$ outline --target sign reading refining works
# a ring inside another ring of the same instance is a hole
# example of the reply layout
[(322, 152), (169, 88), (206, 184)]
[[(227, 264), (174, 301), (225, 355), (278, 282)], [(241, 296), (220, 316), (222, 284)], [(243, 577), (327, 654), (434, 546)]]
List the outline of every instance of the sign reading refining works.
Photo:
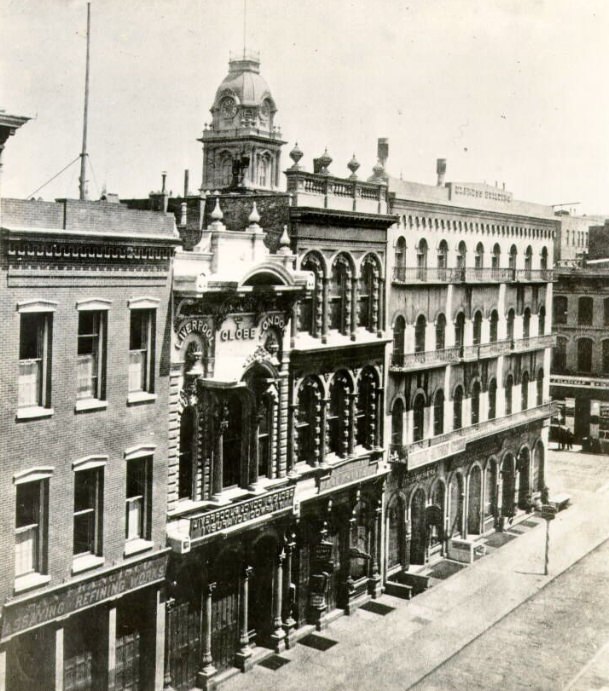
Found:
[(222, 531), (265, 515), (270, 515), (280, 511), (293, 508), (295, 487), (289, 487), (272, 492), (225, 507), (190, 517), (190, 536), (192, 540), (208, 536), (214, 533)]

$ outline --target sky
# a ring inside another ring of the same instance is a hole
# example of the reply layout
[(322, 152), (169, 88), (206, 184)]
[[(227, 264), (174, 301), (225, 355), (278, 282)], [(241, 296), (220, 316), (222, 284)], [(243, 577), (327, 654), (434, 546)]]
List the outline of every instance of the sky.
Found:
[[(388, 173), (411, 181), (435, 183), (435, 159), (447, 158), (447, 181), (504, 183), (516, 198), (548, 204), (565, 204), (579, 213), (609, 213), (609, 50), (605, 47), (609, 28), (609, 1), (597, 0), (247, 0), (246, 44), (261, 53), (261, 69), (279, 109), (276, 118), (286, 142), (283, 166), (291, 164), (287, 154), (297, 141), (307, 170), (326, 147), (333, 160), (330, 173), (344, 177), (352, 154), (361, 162), (360, 176), (369, 176), (376, 161), (377, 137), (389, 138)], [(229, 52), (243, 49), (244, 0), (92, 0), (91, 75), (89, 114), (90, 198), (97, 198), (104, 188), (124, 198), (143, 196), (160, 187), (161, 171), (167, 171), (169, 188), (177, 194), (183, 190), (183, 170), (190, 169), (191, 192), (200, 186), (202, 158), (200, 136), (217, 88), (228, 71)], [(7, 144), (4, 155), (3, 196), (28, 197), (80, 154), (82, 133), (86, 21), (86, 0), (0, 0), (0, 109), (33, 117)], [(78, 167), (76, 163), (35, 195), (46, 199), (78, 196)]]

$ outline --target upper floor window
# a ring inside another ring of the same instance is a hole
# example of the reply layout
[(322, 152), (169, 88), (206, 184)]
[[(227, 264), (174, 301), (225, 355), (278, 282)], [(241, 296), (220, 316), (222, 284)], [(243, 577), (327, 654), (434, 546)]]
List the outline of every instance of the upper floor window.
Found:
[(312, 465), (318, 464), (319, 460), (320, 425), (321, 421), (320, 415), (322, 395), (321, 387), (316, 379), (310, 377), (304, 380), (298, 389), (298, 405), (295, 423), (297, 438), (298, 461), (304, 461)]
[(578, 325), (592, 325), (593, 321), (593, 297), (580, 297), (578, 301)]
[(499, 318), (497, 310), (492, 310), (490, 318), (490, 342), (496, 342), (498, 339), (498, 324)]
[(403, 444), (403, 427), (404, 405), (402, 399), (396, 399), (392, 408), (391, 419), (392, 445), (398, 446)]
[(312, 271), (314, 278), (314, 285), (312, 289), (300, 303), (299, 316), (299, 329), (304, 332), (309, 333), (313, 336), (319, 336), (322, 328), (323, 296), (323, 280), (324, 274), (322, 261), (318, 255), (310, 253), (302, 260), (301, 269), (304, 271)]
[(75, 471), (74, 476), (74, 503), (73, 526), (73, 556), (98, 555), (102, 554), (102, 538), (103, 530), (102, 526), (103, 506), (103, 466)]
[(380, 295), (379, 286), (379, 268), (376, 260), (372, 255), (368, 255), (362, 262), (359, 283), (358, 287), (359, 291), (359, 326), (372, 330), (378, 328), (379, 306), (379, 299)]
[(377, 407), (377, 379), (373, 370), (369, 368), (365, 368), (360, 375), (358, 383), (356, 421), (356, 441), (357, 445), (367, 448), (372, 448), (376, 443)]
[(545, 335), (545, 315), (546, 317), (545, 307), (542, 305), (539, 310), (538, 317), (538, 331), (539, 335)]
[(440, 314), (437, 318), (436, 322), (435, 335), (435, 346), (436, 350), (441, 350), (445, 349), (445, 343), (446, 321), (444, 314)]
[(436, 393), (434, 399), (433, 414), (434, 412), (434, 435), (439, 435), (443, 433), (444, 429), (444, 393), (442, 389), (439, 389)]
[(540, 406), (543, 404), (544, 390), (544, 371), (541, 367), (538, 372), (536, 384), (537, 398), (537, 405)]
[(533, 251), (530, 245), (525, 249), (524, 268), (529, 275), (532, 269)]
[(473, 425), (477, 424), (480, 420), (480, 396), (481, 388), (480, 384), (477, 380), (472, 386), (471, 397), (471, 424)]
[(427, 263), (428, 247), (427, 243), (425, 239), (421, 239), (418, 244), (417, 251), (417, 278), (420, 280), (424, 280), (427, 267)]
[(453, 429), (457, 430), (462, 428), (462, 424), (463, 395), (463, 390), (460, 385), (455, 388), (453, 399)]
[(392, 364), (399, 366), (403, 366), (404, 350), (405, 320), (402, 316), (398, 316), (395, 321), (393, 332), (393, 343)]
[(81, 310), (78, 314), (77, 361), (77, 399), (94, 399), (103, 400), (105, 396), (106, 348), (106, 311), (90, 310)]
[(129, 368), (128, 387), (130, 393), (137, 393), (141, 392), (154, 393), (155, 341), (155, 309), (132, 309), (130, 319), (129, 360)]
[(330, 403), (327, 417), (328, 431), (329, 451), (340, 457), (346, 456), (348, 449), (349, 421), (349, 399), (350, 387), (348, 377), (343, 373), (337, 373), (333, 379), (330, 391)]
[(18, 580), (36, 574), (45, 574), (47, 569), (47, 540), (48, 478), (44, 478), (16, 484), (15, 538), (15, 576)]
[(609, 298), (605, 298), (603, 302), (603, 322), (605, 326), (609, 326)]
[(540, 268), (543, 270), (547, 270), (548, 266), (548, 251), (546, 247), (544, 246), (541, 251), (540, 262)]
[(458, 246), (457, 253), (456, 263), (458, 269), (464, 269), (466, 266), (466, 260), (467, 248), (465, 242), (461, 241)]
[(420, 393), (415, 396), (413, 407), (413, 442), (421, 441), (424, 437), (425, 431), (424, 427), (425, 417), (425, 397)]
[(397, 241), (395, 247), (394, 260), (395, 262), (396, 278), (403, 280), (404, 276), (404, 270), (406, 266), (406, 242), (404, 237), (400, 236)]
[(194, 499), (194, 481), (195, 477), (194, 446), (195, 413), (193, 408), (188, 407), (183, 410), (180, 419), (179, 456), (178, 479), (178, 499)]
[(20, 316), (19, 349), (19, 372), (18, 405), (20, 409), (37, 407), (50, 408), (51, 404), (51, 354), (52, 332), (52, 312), (22, 312)]
[(448, 245), (446, 241), (442, 240), (439, 244), (438, 248), (437, 259), (437, 263), (438, 269), (443, 270), (447, 268), (448, 264), (447, 257), (448, 259)]
[(332, 267), (329, 296), (329, 328), (345, 334), (350, 327), (349, 321), (351, 306), (351, 293), (352, 270), (348, 260), (344, 255), (339, 255), (335, 261)]
[(525, 371), (522, 376), (521, 385), (521, 409), (525, 411), (528, 407), (528, 397), (529, 381), (529, 377), (528, 372)]
[(481, 342), (482, 336), (482, 313), (477, 310), (474, 316), (473, 327), (473, 344), (478, 346)]
[(462, 349), (464, 345), (465, 329), (465, 316), (463, 312), (459, 312), (456, 319), (455, 324), (455, 345), (460, 349)]
[(491, 269), (496, 270), (500, 268), (500, 260), (501, 252), (500, 245), (497, 243), (494, 244), (491, 260)]
[(560, 295), (556, 295), (553, 299), (553, 324), (567, 324), (568, 297)]
[(528, 307), (524, 309), (523, 320), (523, 338), (529, 338), (530, 334), (530, 330), (531, 312)]
[(593, 341), (588, 338), (580, 338), (577, 342), (577, 363), (578, 371), (588, 373), (592, 372), (592, 351)]
[(483, 268), (484, 264), (484, 247), (481, 242), (477, 244), (475, 254), (475, 269), (479, 269)]
[(558, 373), (566, 371), (567, 361), (567, 348), (568, 340), (567, 338), (558, 336), (552, 352), (552, 370)]
[(602, 340), (602, 361), (601, 366), (603, 374), (609, 374), (609, 339)]
[(513, 377), (510, 373), (506, 378), (505, 385), (505, 415), (512, 415), (513, 385)]
[(222, 436), (222, 489), (240, 485), (241, 477), (241, 461), (243, 456), (244, 424), (242, 402), (237, 395), (231, 395), (226, 403), (222, 404), (219, 423), (223, 431)]
[(516, 269), (517, 263), (517, 249), (515, 245), (512, 245), (510, 249), (508, 264), (509, 268), (513, 270)]
[(265, 187), (271, 184), (271, 162), (270, 158), (268, 154), (264, 154), (258, 158), (258, 185)]
[(514, 341), (514, 334), (515, 314), (514, 309), (509, 309), (507, 317), (507, 337), (510, 341)]
[(427, 324), (426, 319), (424, 315), (419, 315), (416, 321), (415, 328), (415, 352), (418, 353), (424, 352), (426, 348), (426, 332)]
[(496, 405), (497, 387), (497, 383), (494, 378), (489, 382), (488, 393), (488, 418), (493, 420), (496, 416)]
[(140, 458), (135, 458), (127, 461), (126, 494), (126, 517), (125, 521), (127, 541), (139, 539), (150, 540), (151, 534), (151, 520), (152, 458), (148, 456)]

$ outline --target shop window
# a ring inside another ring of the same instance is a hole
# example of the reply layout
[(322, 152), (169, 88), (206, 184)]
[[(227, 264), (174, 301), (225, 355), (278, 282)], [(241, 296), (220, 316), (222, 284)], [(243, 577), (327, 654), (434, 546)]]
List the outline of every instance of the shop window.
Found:
[(19, 408), (28, 408), (35, 407), (50, 408), (51, 402), (50, 390), (51, 370), (52, 313), (48, 312), (39, 313), (24, 313), (20, 314), (19, 369), (18, 404)]
[(477, 311), (474, 316), (473, 327), (473, 345), (480, 345), (482, 338), (482, 313), (479, 311)]
[(480, 394), (481, 388), (479, 382), (475, 382), (472, 387), (471, 398), (471, 424), (473, 425), (477, 424), (480, 420)]
[(523, 319), (523, 338), (529, 338), (530, 334), (530, 330), (531, 312), (528, 307), (524, 310)]
[(433, 414), (434, 412), (434, 435), (436, 436), (444, 433), (444, 393), (442, 389), (439, 389), (436, 393), (434, 399)]
[(474, 260), (476, 269), (482, 269), (484, 265), (484, 247), (482, 243), (478, 243), (476, 247)]
[(373, 371), (369, 369), (364, 369), (360, 376), (358, 383), (357, 409), (356, 440), (357, 445), (367, 448), (372, 448), (376, 443), (377, 407), (377, 382), (376, 377)]
[(391, 569), (401, 564), (403, 559), (402, 555), (404, 540), (404, 505), (401, 499), (395, 498), (388, 507), (388, 533), (387, 556), (387, 568)]
[(445, 484), (441, 481), (436, 481), (431, 494), (431, 504), (439, 509), (439, 514), (436, 519), (429, 526), (429, 547), (432, 549), (441, 545), (443, 534), (443, 527), (445, 512)]
[(340, 457), (346, 456), (348, 449), (349, 421), (349, 395), (350, 389), (348, 379), (346, 375), (342, 373), (337, 373), (333, 379), (330, 391), (330, 403), (327, 418), (329, 436), (329, 451)]
[(359, 580), (367, 575), (368, 565), (368, 556), (370, 552), (370, 540), (369, 517), (367, 507), (363, 502), (356, 506), (354, 510), (356, 518), (352, 525), (351, 531), (350, 550), (351, 557), (350, 562), (350, 575), (353, 580)]
[(396, 366), (403, 366), (404, 360), (404, 345), (405, 321), (402, 316), (398, 316), (395, 321), (393, 331), (393, 341), (392, 364)]
[(105, 396), (106, 348), (106, 311), (82, 310), (78, 314), (77, 359), (77, 399), (94, 399), (103, 400)]
[(445, 349), (446, 320), (444, 314), (440, 314), (437, 318), (436, 322), (435, 333), (435, 345), (437, 352)]
[(427, 323), (426, 319), (424, 315), (419, 315), (416, 321), (415, 328), (415, 353), (420, 353), (425, 352), (426, 346), (426, 331)]
[(150, 540), (151, 498), (152, 457), (143, 458), (137, 458), (127, 461), (126, 496), (126, 540)]
[(463, 392), (462, 386), (458, 385), (455, 390), (453, 397), (453, 429), (456, 430), (461, 429), (462, 425)]
[(129, 363), (128, 386), (129, 393), (154, 393), (154, 368), (155, 354), (154, 349), (155, 319), (155, 310), (149, 309), (132, 309), (130, 320)]
[(543, 368), (540, 368), (537, 375), (536, 386), (537, 406), (541, 406), (543, 404), (544, 392), (544, 372)]
[(323, 298), (323, 279), (324, 275), (322, 262), (316, 254), (309, 253), (303, 260), (301, 264), (301, 270), (312, 272), (314, 277), (314, 285), (312, 289), (300, 303), (299, 312), (299, 330), (316, 337), (320, 335), (322, 324)]
[(538, 315), (538, 332), (540, 336), (545, 335), (545, 318), (546, 316), (545, 307), (542, 305), (539, 310)]
[(423, 439), (425, 435), (425, 397), (420, 393), (415, 396), (413, 407), (413, 441), (416, 442)]
[(372, 255), (369, 255), (362, 261), (360, 277), (358, 285), (359, 318), (358, 325), (369, 330), (374, 330), (378, 327), (379, 301), (380, 294), (379, 287), (379, 269), (376, 260)]
[(46, 518), (48, 499), (48, 479), (39, 480), (21, 483), (16, 486), (15, 552), (15, 575), (17, 579), (33, 575), (46, 573), (47, 543), (47, 522)]
[(496, 416), (496, 410), (497, 388), (497, 383), (494, 378), (489, 382), (488, 393), (488, 419), (494, 419)]
[(102, 518), (103, 510), (102, 506), (103, 488), (103, 468), (98, 467), (74, 472), (74, 504), (73, 527), (73, 556), (94, 555), (100, 555), (102, 551)]
[(593, 321), (593, 297), (580, 297), (578, 300), (578, 325), (592, 325)]
[(577, 363), (579, 372), (588, 373), (592, 372), (592, 351), (593, 343), (591, 339), (586, 338), (582, 338), (577, 341)]
[(320, 423), (320, 415), (322, 394), (320, 384), (315, 380), (309, 377), (301, 385), (298, 392), (298, 406), (295, 423), (297, 438), (297, 460), (315, 465), (319, 462), (319, 447), (320, 437), (317, 430)]
[(512, 415), (512, 408), (513, 386), (513, 377), (510, 373), (506, 378), (505, 385), (505, 415)]
[(529, 381), (529, 377), (528, 372), (525, 371), (522, 376), (521, 383), (521, 410), (524, 410), (528, 409), (528, 397)]
[(489, 332), (490, 342), (496, 342), (498, 339), (498, 324), (499, 318), (497, 310), (492, 310), (490, 317)]
[(567, 349), (568, 339), (564, 337), (556, 337), (556, 343), (553, 348), (552, 353), (552, 371), (559, 373), (566, 371), (567, 359)]
[(349, 261), (345, 256), (341, 255), (335, 261), (332, 268), (329, 295), (329, 328), (345, 334), (350, 329), (351, 289), (352, 271)]
[(195, 441), (194, 433), (195, 427), (195, 412), (192, 408), (188, 407), (183, 410), (180, 420), (179, 457), (178, 484), (178, 499), (194, 499), (194, 477), (195, 473), (193, 448)]
[(553, 322), (555, 325), (560, 324), (566, 324), (567, 322), (568, 299), (566, 296), (556, 295), (553, 299)]

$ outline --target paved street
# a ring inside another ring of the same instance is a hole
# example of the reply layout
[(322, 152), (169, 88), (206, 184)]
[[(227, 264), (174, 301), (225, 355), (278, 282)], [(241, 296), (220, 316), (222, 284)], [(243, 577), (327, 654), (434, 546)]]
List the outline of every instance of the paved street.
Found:
[(551, 524), (550, 577), (543, 576), (544, 524), (527, 527), (521, 536), (407, 603), (384, 595), (380, 602), (396, 609), (384, 615), (359, 609), (352, 617), (342, 617), (320, 634), (334, 644), (324, 652), (299, 644), (280, 656), (289, 661), (276, 671), (258, 665), (252, 672), (232, 678), (226, 686), (230, 690), (275, 688), (284, 691), (313, 687), (320, 691), (346, 689), (513, 689), (600, 688), (602, 678), (609, 687), (609, 670), (603, 648), (609, 641), (609, 619), (606, 615), (609, 590), (606, 568), (609, 558), (609, 457), (550, 451), (548, 483), (553, 493), (568, 490), (574, 503)]

